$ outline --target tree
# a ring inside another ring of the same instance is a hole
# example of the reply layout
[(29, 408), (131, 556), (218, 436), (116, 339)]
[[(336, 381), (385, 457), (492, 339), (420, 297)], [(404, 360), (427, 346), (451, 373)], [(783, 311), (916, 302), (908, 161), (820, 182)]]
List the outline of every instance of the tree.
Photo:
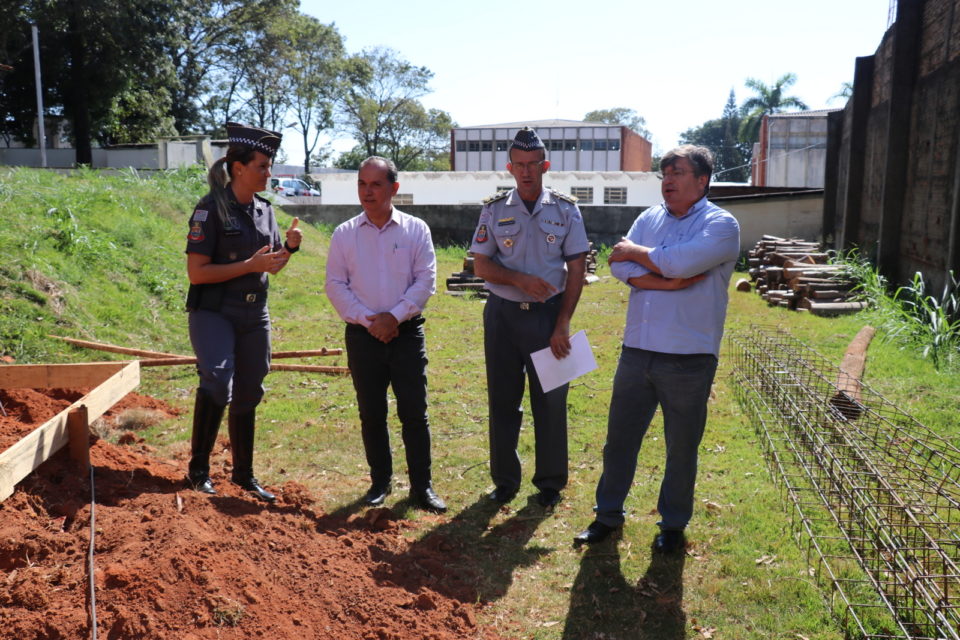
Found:
[(749, 160), (751, 156), (751, 145), (741, 141), (738, 136), (741, 119), (734, 92), (732, 88), (720, 119), (709, 120), (698, 127), (689, 129), (680, 135), (680, 144), (694, 144), (704, 146), (714, 151), (715, 159), (714, 175), (719, 180), (737, 182), (746, 182), (749, 178)]
[(803, 111), (808, 110), (808, 106), (798, 98), (794, 96), (785, 96), (784, 92), (794, 85), (797, 79), (795, 73), (787, 73), (776, 80), (771, 87), (756, 79), (748, 78), (745, 82), (745, 86), (756, 94), (745, 101), (741, 107), (741, 111), (744, 115), (739, 132), (740, 139), (745, 142), (752, 143), (758, 140), (761, 121), (764, 115), (779, 113), (791, 108)]
[(845, 101), (852, 97), (853, 93), (853, 82), (842, 82), (840, 91), (839, 91), (828, 99), (828, 102), (831, 102), (835, 100), (843, 100)]
[(322, 132), (332, 128), (335, 99), (338, 92), (340, 77), (344, 70), (344, 50), (342, 37), (333, 25), (324, 25), (317, 19), (301, 14), (293, 21), (293, 48), (288, 72), (292, 82), (290, 102), (303, 142), (305, 173), (309, 174), (312, 156)]
[(644, 118), (638, 115), (634, 109), (622, 107), (615, 108), (596, 110), (587, 113), (583, 119), (587, 122), (594, 122), (610, 124), (617, 124), (626, 126), (645, 138), (649, 140), (651, 137), (651, 133), (646, 127), (646, 123)]
[[(425, 67), (417, 67), (404, 60), (393, 50), (386, 48), (374, 48), (366, 50), (351, 60), (338, 110), (340, 129), (357, 140), (364, 156), (379, 155), (392, 159), (400, 170), (405, 170), (431, 157), (435, 159), (447, 151), (449, 143), (449, 128), (454, 125), (448, 113), (437, 109), (427, 110), (418, 100), (430, 92), (428, 85), (434, 74)], [(353, 159), (351, 153), (343, 162)]]
[[(269, 50), (266, 54), (259, 48), (269, 24), (283, 16), (296, 12), (297, 0), (169, 0), (169, 21), (176, 26), (176, 35), (167, 40), (166, 53), (176, 69), (177, 84), (172, 92), (172, 112), (179, 133), (197, 132), (221, 128), (225, 119), (238, 112), (243, 105), (235, 105), (234, 100), (240, 97), (240, 88), (251, 59), (261, 63), (270, 61)], [(204, 111), (210, 120), (204, 122)]]

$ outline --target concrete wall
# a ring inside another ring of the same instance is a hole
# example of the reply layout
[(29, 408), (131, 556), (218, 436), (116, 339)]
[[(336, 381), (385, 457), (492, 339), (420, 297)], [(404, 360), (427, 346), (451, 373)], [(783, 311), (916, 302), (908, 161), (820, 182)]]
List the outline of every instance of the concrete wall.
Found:
[(790, 193), (756, 196), (741, 196), (711, 199), (718, 205), (729, 211), (739, 221), (741, 234), (741, 250), (745, 251), (753, 246), (766, 234), (789, 238), (794, 237), (820, 242), (822, 233), (823, 191), (812, 191), (803, 193)]
[[(823, 193), (819, 191), (796, 194), (791, 193), (756, 196), (717, 198), (716, 203), (730, 211), (741, 224), (741, 247), (745, 250), (753, 245), (765, 234), (803, 238), (813, 240), (819, 239), (821, 232)], [(431, 228), (435, 243), (443, 245), (469, 245), (481, 211), (479, 205), (412, 205), (397, 207), (407, 213), (424, 219)], [(581, 206), (581, 210), (589, 238), (596, 245), (612, 246), (627, 232), (635, 219), (647, 207), (621, 207)], [(360, 213), (360, 205), (292, 204), (280, 207), (289, 214), (297, 216), (310, 223), (336, 225)]]
[[(175, 168), (193, 165), (201, 161), (203, 155), (198, 151), (202, 141), (162, 141), (153, 145), (132, 145), (124, 147), (96, 148), (92, 149), (92, 168), (113, 168), (160, 169)], [(0, 165), (42, 167), (40, 150), (36, 148), (0, 148)], [(72, 168), (76, 162), (75, 149), (46, 149), (47, 166), (53, 168)]]
[[(398, 178), (400, 185), (398, 195), (411, 196), (414, 205), (450, 205), (467, 204), (479, 206), (483, 199), (494, 194), (502, 188), (512, 188), (515, 184), (514, 178), (507, 171), (480, 171), (476, 172), (454, 171), (448, 172), (400, 172)], [(647, 172), (589, 172), (551, 171), (544, 175), (544, 185), (568, 194), (573, 193), (574, 188), (593, 188), (593, 206), (604, 206), (604, 189), (608, 187), (621, 187), (626, 189), (628, 206), (648, 207), (661, 202), (660, 181), (656, 174)], [(314, 174), (310, 176), (320, 183), (323, 203), (332, 205), (351, 204), (357, 202), (356, 173), (337, 174)], [(405, 198), (402, 203), (411, 201)]]
[(894, 284), (905, 284), (917, 270), (923, 273), (935, 291), (940, 289), (949, 270), (960, 273), (960, 57), (960, 0), (900, 0), (897, 4), (897, 17), (873, 55), (857, 59), (853, 97), (847, 103), (839, 130), (832, 135), (840, 140), (832, 156), (837, 166), (836, 187), (826, 193), (829, 216), (827, 235), (834, 238), (837, 247), (856, 247), (875, 260), (881, 272)]

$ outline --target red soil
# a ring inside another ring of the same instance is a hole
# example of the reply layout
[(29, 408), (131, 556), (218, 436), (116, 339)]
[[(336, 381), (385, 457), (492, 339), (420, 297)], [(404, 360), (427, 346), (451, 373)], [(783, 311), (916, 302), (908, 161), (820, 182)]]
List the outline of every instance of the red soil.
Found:
[[(211, 464), (219, 496), (207, 496), (184, 489), (184, 463), (158, 459), (136, 434), (127, 433), (119, 446), (92, 437), (91, 456), (96, 494), (94, 575), (98, 637), (114, 640), (138, 638), (191, 640), (239, 638), (369, 640), (452, 640), (466, 638), (497, 640), (498, 634), (477, 625), (477, 593), (469, 576), (445, 570), (458, 551), (440, 535), (432, 535), (414, 544), (400, 534), (411, 525), (384, 508), (358, 513), (326, 514), (315, 508), (308, 490), (294, 481), (272, 488), (280, 496), (274, 505), (257, 504), (229, 482), (224, 472), (229, 454), (227, 442), (218, 447)], [(21, 482), (0, 509), (0, 636), (19, 640), (91, 638), (89, 590), (90, 489), (89, 472), (79, 469), (63, 449)], [(4, 390), (0, 397), (9, 417), (0, 419), (0, 448), (6, 447), (80, 397), (83, 391), (61, 389), (46, 395), (33, 390)], [(177, 411), (152, 398), (131, 394), (112, 410), (142, 407), (173, 414)]]

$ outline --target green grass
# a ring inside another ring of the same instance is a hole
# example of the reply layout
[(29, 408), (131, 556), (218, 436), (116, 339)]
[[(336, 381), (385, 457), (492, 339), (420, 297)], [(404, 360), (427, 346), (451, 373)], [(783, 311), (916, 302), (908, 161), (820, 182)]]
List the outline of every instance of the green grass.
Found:
[[(570, 393), (570, 483), (558, 508), (551, 515), (530, 503), (533, 442), (528, 412), (520, 446), (526, 484), (508, 510), (497, 510), (482, 498), (491, 488), (487, 460), (485, 372), (482, 351), (482, 300), (443, 295), (443, 279), (462, 268), (463, 247), (438, 250), (440, 290), (426, 309), (435, 486), (451, 507), (447, 517), (425, 516), (407, 505), (404, 453), (394, 420), (395, 493), (387, 503), (415, 522), (407, 533), (415, 547), (444, 541), (451, 568), (476, 577), (476, 599), (490, 602), (481, 619), (509, 637), (549, 640), (699, 638), (711, 633), (717, 638), (838, 640), (845, 636), (831, 612), (829, 597), (809, 574), (802, 546), (794, 539), (790, 517), (768, 473), (756, 433), (735, 400), (729, 357), (722, 357), (702, 451), (696, 513), (690, 527), (691, 553), (683, 559), (665, 560), (649, 552), (657, 518), (653, 512), (663, 467), (663, 433), (658, 417), (641, 451), (636, 482), (627, 504), (628, 520), (619, 542), (584, 551), (573, 550), (571, 537), (592, 520), (593, 493), (599, 475), (610, 390), (626, 311), (627, 291), (601, 265), (601, 282), (586, 287), (572, 329), (586, 329), (600, 368), (575, 382)], [(173, 172), (148, 180), (129, 172), (113, 177), (90, 171), (67, 175), (17, 169), (0, 175), (0, 239), (10, 254), (0, 270), (0, 350), (23, 363), (120, 359), (110, 354), (81, 350), (44, 336), (53, 333), (162, 351), (190, 353), (182, 304), (186, 286), (183, 255), (188, 216), (205, 187), (198, 172)], [(259, 414), (256, 472), (271, 487), (293, 479), (308, 486), (326, 512), (347, 509), (368, 486), (353, 389), (349, 378), (283, 372), (270, 374)], [(343, 327), (322, 290), (329, 229), (304, 225), (304, 248), (270, 284), (275, 350), (342, 347)], [(866, 381), (933, 429), (957, 442), (958, 376), (884, 340), (875, 340), (868, 353)], [(868, 313), (829, 320), (768, 307), (756, 294), (733, 293), (727, 326), (781, 325), (838, 364), (846, 346), (862, 325), (877, 320)], [(182, 417), (148, 427), (140, 433), (164, 455), (182, 458), (188, 445), (195, 372), (189, 367), (144, 369), (140, 389), (188, 410)], [(345, 355), (312, 362), (345, 365)]]

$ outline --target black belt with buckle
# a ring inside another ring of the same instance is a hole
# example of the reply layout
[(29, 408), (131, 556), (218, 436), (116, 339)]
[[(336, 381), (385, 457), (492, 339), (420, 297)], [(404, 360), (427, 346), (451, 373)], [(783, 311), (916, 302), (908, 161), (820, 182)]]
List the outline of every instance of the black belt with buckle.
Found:
[(252, 303), (265, 302), (267, 298), (267, 290), (260, 290), (258, 291), (229, 291), (225, 292), (225, 297), (247, 303)]
[(491, 297), (496, 297), (502, 302), (511, 305), (516, 306), (519, 310), (526, 311), (534, 310), (540, 307), (551, 306), (559, 303), (561, 297), (559, 293), (555, 295), (543, 302), (536, 302), (528, 301), (520, 302), (508, 300), (499, 296), (495, 296), (495, 294), (491, 294)]

